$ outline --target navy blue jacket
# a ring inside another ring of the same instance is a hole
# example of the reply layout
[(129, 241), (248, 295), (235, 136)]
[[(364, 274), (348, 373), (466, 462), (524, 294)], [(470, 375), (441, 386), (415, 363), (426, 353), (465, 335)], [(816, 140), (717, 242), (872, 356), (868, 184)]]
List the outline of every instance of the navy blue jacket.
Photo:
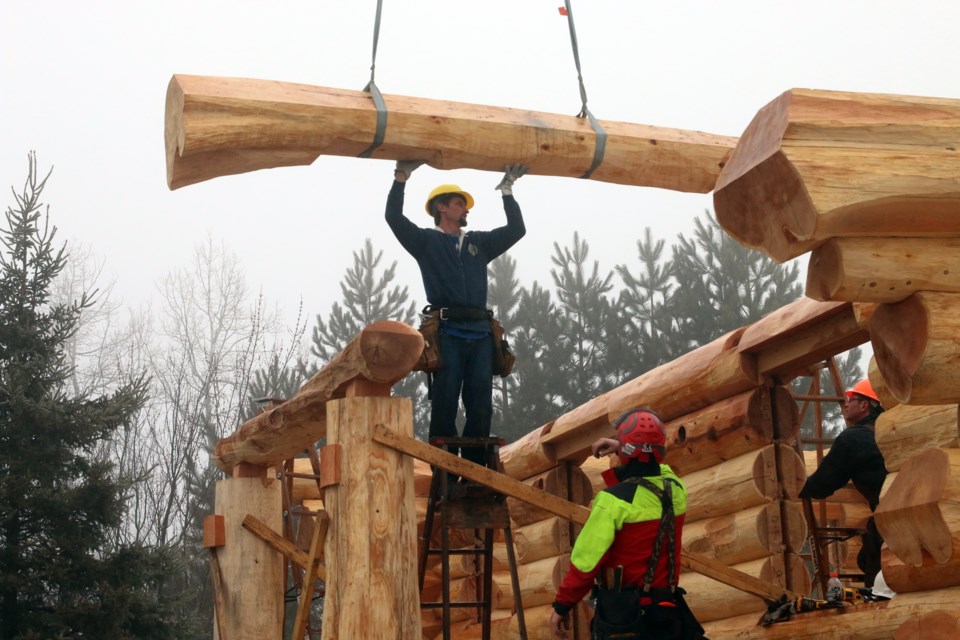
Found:
[[(488, 231), (470, 231), (465, 234), (459, 254), (456, 249), (456, 238), (433, 228), (421, 228), (403, 215), (404, 189), (405, 183), (394, 181), (388, 197), (385, 218), (394, 234), (405, 250), (415, 258), (419, 266), (428, 303), (435, 307), (468, 307), (485, 309), (487, 304), (487, 264), (506, 251), (525, 235), (525, 227), (520, 208), (513, 196), (502, 196), (508, 225)], [(456, 324), (463, 329), (490, 332), (489, 323), (481, 320)]]

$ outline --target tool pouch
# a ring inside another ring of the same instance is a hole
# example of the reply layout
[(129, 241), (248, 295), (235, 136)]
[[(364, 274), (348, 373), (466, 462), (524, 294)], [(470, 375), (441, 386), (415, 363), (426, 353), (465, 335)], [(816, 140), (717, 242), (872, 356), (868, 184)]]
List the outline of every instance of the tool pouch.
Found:
[(439, 369), (441, 364), (441, 356), (439, 350), (439, 334), (440, 324), (439, 311), (435, 311), (428, 314), (423, 315), (419, 330), (423, 337), (424, 341), (424, 347), (418, 362), (412, 370), (423, 371), (427, 373), (432, 373)]
[(591, 625), (591, 640), (623, 639), (628, 640), (699, 640), (704, 638), (703, 630), (687, 606), (683, 597), (683, 590), (679, 588), (674, 592), (656, 589), (646, 593), (634, 586), (619, 591), (604, 589), (599, 590), (595, 615)]
[(511, 351), (502, 326), (496, 318), (490, 317), (491, 327), (493, 351), (493, 371), (494, 375), (499, 375), (502, 379), (510, 375), (514, 367), (516, 359), (515, 354)]

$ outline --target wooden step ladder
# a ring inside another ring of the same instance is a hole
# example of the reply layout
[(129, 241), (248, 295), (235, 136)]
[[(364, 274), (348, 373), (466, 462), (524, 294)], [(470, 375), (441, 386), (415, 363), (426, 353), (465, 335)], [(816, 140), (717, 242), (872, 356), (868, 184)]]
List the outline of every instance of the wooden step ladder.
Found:
[[(482, 639), (487, 640), (491, 637), (493, 549), (495, 529), (503, 529), (520, 637), (523, 640), (527, 638), (508, 508), (505, 496), (484, 485), (454, 482), (446, 471), (436, 468), (433, 474), (422, 536), (420, 541), (419, 587), (422, 595), (429, 555), (440, 555), (442, 571), (441, 602), (421, 603), (421, 609), (442, 608), (443, 640), (450, 640), (451, 608), (476, 608), (482, 625)], [(477, 575), (479, 600), (474, 601), (450, 601), (450, 555), (472, 555), (483, 560), (482, 571)], [(431, 444), (455, 454), (462, 447), (482, 447), (485, 451), (486, 467), (501, 472), (498, 449), (505, 443), (500, 438), (455, 438), (431, 439)], [(450, 529), (474, 529), (474, 548), (462, 549), (450, 549)], [(434, 518), (438, 512), (440, 517), (440, 548), (430, 547), (433, 530)]]

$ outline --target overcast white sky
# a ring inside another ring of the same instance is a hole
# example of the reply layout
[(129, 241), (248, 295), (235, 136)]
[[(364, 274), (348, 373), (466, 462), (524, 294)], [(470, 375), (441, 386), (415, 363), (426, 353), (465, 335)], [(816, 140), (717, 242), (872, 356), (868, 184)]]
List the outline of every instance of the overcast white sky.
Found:
[[(213, 180), (171, 192), (166, 188), (163, 137), (164, 97), (169, 78), (175, 73), (271, 79), (358, 90), (368, 82), (376, 0), (233, 2), (167, 0), (163, 2), (6, 0), (0, 3), (0, 110), (0, 186), (22, 185), (29, 150), (37, 150), (41, 167), (56, 167), (46, 198), (62, 237), (92, 246), (118, 281), (115, 291), (130, 307), (150, 300), (162, 275), (183, 264), (209, 232), (242, 257), (248, 281), (292, 313), (301, 295), (312, 318), (339, 297), (338, 282), (366, 236), (400, 264), (399, 275), (421, 302), (423, 294), (414, 262), (396, 245), (382, 218), (393, 162), (322, 156), (312, 167), (275, 169)], [(573, 0), (589, 107), (598, 118), (738, 136), (759, 109), (785, 90), (796, 87), (960, 98), (960, 4), (954, 0), (663, 1)], [(580, 102), (566, 19), (557, 12), (563, 0), (385, 0), (376, 78), (383, 93), (576, 115)], [(578, 229), (605, 269), (636, 259), (635, 243), (646, 225), (670, 242), (713, 202), (711, 197), (579, 180), (528, 176), (514, 188), (527, 220), (528, 235), (513, 249), (523, 282), (548, 282), (553, 241), (567, 244)], [(436, 184), (454, 181), (477, 196), (471, 227), (488, 228), (504, 223), (495, 186), (501, 175), (467, 170), (443, 173), (424, 167), (408, 183), (408, 213), (425, 225), (420, 199)], [(4, 208), (13, 201), (5, 189)]]

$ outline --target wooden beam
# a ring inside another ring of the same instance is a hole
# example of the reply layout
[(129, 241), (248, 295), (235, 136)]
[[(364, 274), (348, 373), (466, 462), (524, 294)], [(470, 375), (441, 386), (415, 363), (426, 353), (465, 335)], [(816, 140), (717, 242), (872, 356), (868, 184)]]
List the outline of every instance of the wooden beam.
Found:
[(292, 638), (297, 640), (304, 638), (307, 630), (312, 602), (317, 580), (325, 580), (325, 573), (322, 564), (324, 549), (324, 544), (330, 521), (329, 515), (324, 511), (317, 514), (317, 522), (315, 527), (308, 559), (297, 611)]
[(368, 325), (340, 352), (304, 385), (298, 393), (278, 407), (257, 415), (240, 426), (234, 434), (221, 439), (216, 446), (213, 459), (220, 468), (226, 471), (241, 463), (265, 465), (278, 464), (311, 446), (326, 435), (326, 404), (329, 400), (344, 397), (357, 377), (374, 383), (379, 396), (383, 385), (397, 382), (413, 369), (423, 348), (423, 339), (418, 330), (399, 322), (384, 320)]
[[(176, 75), (169, 82), (166, 101), (165, 132), (168, 186), (173, 189), (217, 177), (275, 167), (309, 165), (320, 155), (357, 157), (371, 145), (376, 130), (377, 112), (369, 93), (263, 80)], [(527, 163), (531, 174), (580, 178), (592, 165), (597, 137), (586, 118), (392, 95), (384, 95), (388, 115), (384, 141), (370, 157), (394, 160), (424, 160), (437, 169), (468, 168), (501, 172), (505, 163)], [(735, 138), (691, 131), (600, 120), (607, 137), (603, 163), (590, 175), (593, 180), (700, 193), (711, 191), (726, 158), (736, 144)]]
[(247, 514), (242, 521), (243, 527), (262, 540), (275, 550), (302, 568), (306, 568), (308, 564), (308, 558), (307, 553), (283, 536), (272, 529), (260, 520), (251, 514)]
[(741, 243), (763, 251), (778, 261), (785, 261), (809, 251), (830, 237), (897, 236), (960, 236), (960, 157), (956, 150), (960, 129), (960, 100), (905, 96), (792, 89), (763, 108), (746, 128), (717, 183), (713, 201), (719, 224)]
[[(507, 496), (536, 505), (544, 510), (581, 525), (588, 519), (591, 510), (548, 493), (541, 491), (475, 463), (466, 460), (408, 436), (404, 436), (378, 424), (373, 431), (373, 440), (383, 445), (427, 462), (432, 465), (490, 487)], [(765, 599), (775, 601), (784, 595), (793, 596), (792, 592), (759, 580), (700, 554), (684, 552), (681, 559), (682, 566)]]

